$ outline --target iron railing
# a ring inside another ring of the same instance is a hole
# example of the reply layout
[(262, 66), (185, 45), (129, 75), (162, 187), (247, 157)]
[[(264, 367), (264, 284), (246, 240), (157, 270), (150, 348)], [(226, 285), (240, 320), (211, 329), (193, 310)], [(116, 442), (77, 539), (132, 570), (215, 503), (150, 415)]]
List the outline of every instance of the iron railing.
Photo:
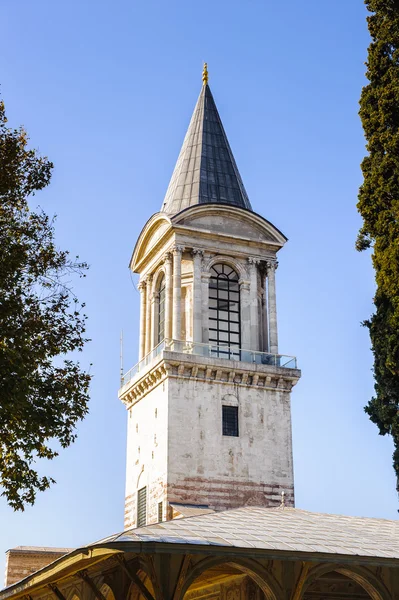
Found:
[(122, 386), (131, 381), (137, 375), (141, 372), (158, 356), (164, 351), (171, 351), (211, 358), (220, 358), (239, 361), (249, 363), (293, 369), (297, 368), (297, 361), (296, 357), (249, 350), (230, 346), (216, 345), (212, 343), (205, 344), (190, 341), (170, 340), (165, 339), (124, 375), (121, 382)]

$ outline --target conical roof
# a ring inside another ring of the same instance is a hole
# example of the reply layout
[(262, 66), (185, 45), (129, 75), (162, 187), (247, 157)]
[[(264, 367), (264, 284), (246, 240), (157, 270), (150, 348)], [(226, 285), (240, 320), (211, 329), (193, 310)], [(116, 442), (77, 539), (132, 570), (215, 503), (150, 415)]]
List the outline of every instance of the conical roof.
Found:
[(196, 105), (161, 209), (169, 215), (174, 215), (187, 208), (199, 204), (216, 203), (227, 204), (251, 210), (252, 208), (241, 178), (225, 132), (209, 86), (206, 80), (203, 86)]

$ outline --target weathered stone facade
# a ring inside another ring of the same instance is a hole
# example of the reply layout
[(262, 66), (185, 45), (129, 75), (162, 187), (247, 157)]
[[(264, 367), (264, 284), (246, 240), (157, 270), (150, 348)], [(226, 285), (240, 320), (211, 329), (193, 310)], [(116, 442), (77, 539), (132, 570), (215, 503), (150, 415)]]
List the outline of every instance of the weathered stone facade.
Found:
[[(138, 489), (148, 486), (148, 522), (158, 522), (158, 503), (163, 501), (164, 519), (169, 517), (167, 509), (170, 503), (177, 503), (206, 506), (218, 510), (247, 505), (275, 506), (281, 503), (281, 492), (285, 492), (285, 501), (288, 506), (294, 505), (294, 492), (291, 429), (290, 390), (299, 377), (297, 369), (286, 369), (231, 360), (207, 358), (170, 351), (163, 351), (158, 360), (148, 366), (141, 376), (123, 391), (122, 397), (128, 409), (127, 493), (125, 515), (125, 527), (136, 525), (136, 498)], [(222, 405), (237, 406), (241, 431), (238, 437), (222, 436)]]

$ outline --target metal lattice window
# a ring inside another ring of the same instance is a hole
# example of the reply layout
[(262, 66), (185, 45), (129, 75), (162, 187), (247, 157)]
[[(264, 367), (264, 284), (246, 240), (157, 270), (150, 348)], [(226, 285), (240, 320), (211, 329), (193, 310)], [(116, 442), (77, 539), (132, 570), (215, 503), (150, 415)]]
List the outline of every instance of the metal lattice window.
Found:
[(159, 286), (158, 290), (159, 294), (158, 317), (158, 344), (162, 342), (165, 336), (165, 289), (166, 291), (165, 284), (165, 278), (166, 277), (162, 276)]
[(158, 522), (162, 522), (163, 520), (163, 502), (159, 502), (158, 505)]
[(146, 508), (147, 502), (147, 489), (148, 488), (144, 487), (137, 491), (137, 527), (141, 527), (146, 525), (146, 520), (147, 512)]
[(238, 417), (238, 406), (227, 406), (223, 405), (222, 408), (222, 421), (223, 425), (222, 430), (224, 436), (232, 436), (237, 437), (239, 436)]
[(236, 348), (240, 348), (241, 341), (240, 336), (240, 300), (239, 277), (235, 270), (225, 264), (215, 264), (211, 270), (211, 275), (209, 283), (209, 342), (214, 343), (218, 347), (217, 352), (218, 356), (230, 358), (239, 358), (239, 352), (223, 350), (223, 347)]

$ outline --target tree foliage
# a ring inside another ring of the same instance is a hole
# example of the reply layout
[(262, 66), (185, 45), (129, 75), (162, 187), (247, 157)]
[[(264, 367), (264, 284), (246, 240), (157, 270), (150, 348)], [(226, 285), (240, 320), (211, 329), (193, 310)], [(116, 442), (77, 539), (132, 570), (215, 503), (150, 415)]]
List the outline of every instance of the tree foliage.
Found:
[(373, 247), (373, 264), (375, 271), (377, 288), (374, 300), (375, 312), (365, 324), (369, 329), (374, 357), (375, 394), (364, 410), (378, 427), (381, 435), (389, 434), (393, 437), (395, 448), (393, 459), (396, 473), (399, 479), (399, 181), (399, 0), (366, 0), (365, 4), (370, 12), (367, 21), (372, 40), (368, 52), (367, 71), (368, 85), (362, 89), (360, 104), (360, 114), (367, 142), (368, 155), (362, 161), (364, 180), (359, 193), (358, 209), (363, 219), (363, 224), (358, 236), (357, 245), (358, 251)]
[(74, 351), (81, 351), (86, 341), (84, 337), (86, 316), (82, 312), (83, 307), (71, 291), (69, 280), (73, 274), (84, 275), (86, 264), (70, 258), (69, 252), (58, 250), (54, 242), (54, 222), (41, 210), (32, 211), (28, 203), (29, 197), (49, 185), (53, 164), (28, 147), (28, 137), (23, 128), (11, 129), (7, 127), (4, 103), (0, 101), (0, 484), (3, 494), (12, 508), (23, 510), (26, 504), (33, 504), (38, 491), (43, 491), (54, 482), (52, 478), (39, 473), (36, 464), (38, 458), (53, 459), (57, 454), (57, 447), (68, 447), (74, 440), (76, 423), (87, 414), (88, 392), (90, 377), (69, 354)]

